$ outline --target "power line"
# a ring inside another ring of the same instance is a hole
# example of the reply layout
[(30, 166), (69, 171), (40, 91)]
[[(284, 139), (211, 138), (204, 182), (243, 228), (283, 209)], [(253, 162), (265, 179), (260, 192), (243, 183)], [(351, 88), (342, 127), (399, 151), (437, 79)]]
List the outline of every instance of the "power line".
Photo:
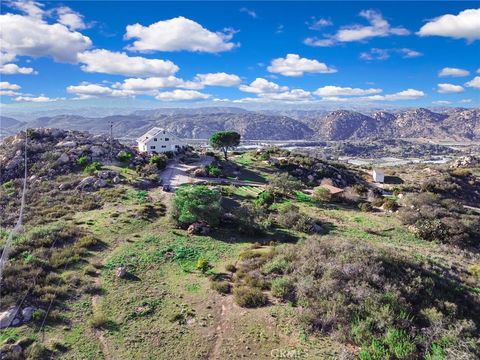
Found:
[(19, 215), (18, 219), (14, 227), (10, 233), (4, 247), (0, 260), (0, 295), (1, 293), (1, 288), (3, 277), (3, 273), (6, 263), (7, 263), (13, 240), (13, 238), (18, 232), (22, 226), (24, 208), (25, 206), (25, 200), (27, 185), (27, 166), (28, 160), (27, 153), (28, 129), (25, 129), (24, 157), (24, 173), (23, 186), (21, 200)]

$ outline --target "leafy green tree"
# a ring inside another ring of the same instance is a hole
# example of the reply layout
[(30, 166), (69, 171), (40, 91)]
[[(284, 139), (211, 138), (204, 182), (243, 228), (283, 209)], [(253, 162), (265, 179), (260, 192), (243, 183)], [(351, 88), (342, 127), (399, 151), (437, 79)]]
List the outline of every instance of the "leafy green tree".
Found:
[(228, 160), (228, 153), (227, 155), (228, 150), (232, 150), (236, 148), (240, 143), (241, 137), (239, 133), (232, 131), (221, 131), (213, 134), (210, 140), (210, 144), (214, 149), (223, 151), (224, 156), (225, 160)]
[(198, 221), (204, 221), (211, 225), (217, 225), (222, 212), (221, 201), (221, 195), (219, 191), (215, 189), (211, 189), (206, 186), (183, 186), (178, 189), (173, 200), (172, 213), (172, 217), (180, 224), (186, 226)]
[(303, 186), (301, 182), (294, 177), (286, 173), (280, 173), (276, 174), (269, 179), (269, 183), (266, 189), (275, 195), (286, 196), (291, 196), (296, 190), (300, 190)]

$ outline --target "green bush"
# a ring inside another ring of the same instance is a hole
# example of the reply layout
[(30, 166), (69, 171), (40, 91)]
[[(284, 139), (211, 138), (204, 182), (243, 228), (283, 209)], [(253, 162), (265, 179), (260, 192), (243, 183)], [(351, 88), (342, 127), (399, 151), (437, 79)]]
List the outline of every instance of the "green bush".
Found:
[(326, 188), (319, 186), (314, 189), (312, 197), (315, 201), (324, 202), (326, 202), (331, 201), (332, 197), (332, 196), (329, 190)]
[(273, 195), (269, 192), (268, 191), (264, 191), (260, 193), (254, 201), (255, 205), (268, 207), (269, 206), (273, 203), (274, 199)]
[(269, 179), (269, 183), (266, 189), (273, 194), (283, 196), (289, 196), (293, 195), (295, 191), (300, 190), (303, 186), (301, 182), (294, 177), (286, 173), (280, 173), (273, 176)]
[(210, 165), (206, 167), (205, 170), (208, 175), (212, 177), (219, 177), (223, 174), (222, 173), (221, 169), (214, 165)]
[(167, 164), (168, 158), (165, 154), (155, 154), (150, 157), (149, 163), (153, 165), (156, 165), (157, 169), (161, 170), (165, 168)]
[(172, 216), (180, 225), (187, 226), (198, 221), (204, 221), (211, 225), (218, 225), (222, 210), (221, 203), (221, 195), (219, 191), (202, 185), (203, 186), (181, 186), (176, 192), (172, 204)]
[(89, 160), (87, 156), (85, 155), (83, 155), (79, 157), (76, 162), (78, 163), (76, 164), (83, 166), (88, 164)]
[(123, 151), (121, 151), (118, 155), (117, 157), (119, 161), (124, 162), (126, 162), (133, 158), (133, 154), (129, 152)]
[(283, 300), (293, 300), (295, 296), (295, 287), (291, 279), (286, 277), (283, 277), (276, 279), (271, 282), (271, 289), (272, 293), (274, 296)]
[(96, 161), (89, 164), (85, 167), (84, 172), (85, 173), (89, 175), (93, 175), (94, 173), (102, 168), (103, 164), (97, 161)]
[(238, 305), (242, 307), (250, 308), (254, 308), (264, 306), (268, 304), (268, 298), (260, 289), (256, 288), (252, 288), (244, 286), (235, 287), (233, 291), (234, 298)]
[(99, 312), (95, 312), (89, 322), (89, 324), (92, 328), (97, 329), (104, 329), (108, 321), (107, 317), (103, 314)]
[(224, 294), (229, 294), (231, 291), (231, 286), (229, 282), (225, 281), (212, 281), (211, 284), (211, 288), (219, 293)]
[(197, 260), (196, 267), (196, 269), (201, 272), (204, 273), (205, 273), (212, 267), (208, 261), (205, 258), (201, 257)]

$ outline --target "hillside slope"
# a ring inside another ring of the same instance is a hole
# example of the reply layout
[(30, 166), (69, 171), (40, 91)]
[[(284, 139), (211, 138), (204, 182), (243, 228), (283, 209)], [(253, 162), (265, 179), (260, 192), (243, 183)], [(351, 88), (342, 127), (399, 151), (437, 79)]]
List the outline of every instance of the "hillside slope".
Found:
[[(163, 127), (181, 137), (201, 139), (209, 138), (214, 131), (231, 129), (239, 132), (245, 140), (331, 140), (370, 139), (416, 138), (466, 140), (480, 140), (480, 110), (456, 108), (439, 113), (423, 108), (395, 112), (377, 111), (367, 115), (354, 111), (340, 110), (331, 112), (313, 111), (271, 111), (257, 112), (231, 108), (206, 108), (204, 109), (165, 109), (137, 111), (129, 115), (118, 115), (99, 118), (90, 118), (65, 114), (35, 119), (29, 122), (30, 127), (50, 127), (91, 131), (95, 133), (108, 133), (111, 120), (114, 124), (114, 132), (125, 138), (135, 138), (154, 126)], [(13, 124), (6, 133), (19, 128), (23, 123)]]

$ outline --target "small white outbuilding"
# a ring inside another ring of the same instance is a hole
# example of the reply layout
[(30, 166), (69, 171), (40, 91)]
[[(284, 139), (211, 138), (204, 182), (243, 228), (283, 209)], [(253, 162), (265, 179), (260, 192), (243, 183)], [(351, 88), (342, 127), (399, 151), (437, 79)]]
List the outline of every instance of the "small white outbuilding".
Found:
[(136, 140), (138, 145), (138, 150), (141, 152), (156, 153), (160, 153), (172, 151), (174, 152), (179, 150), (184, 146), (183, 142), (177, 137), (161, 128), (155, 127), (147, 132)]
[(372, 173), (373, 181), (379, 183), (383, 183), (384, 181), (384, 172), (381, 170), (377, 169), (373, 169)]

